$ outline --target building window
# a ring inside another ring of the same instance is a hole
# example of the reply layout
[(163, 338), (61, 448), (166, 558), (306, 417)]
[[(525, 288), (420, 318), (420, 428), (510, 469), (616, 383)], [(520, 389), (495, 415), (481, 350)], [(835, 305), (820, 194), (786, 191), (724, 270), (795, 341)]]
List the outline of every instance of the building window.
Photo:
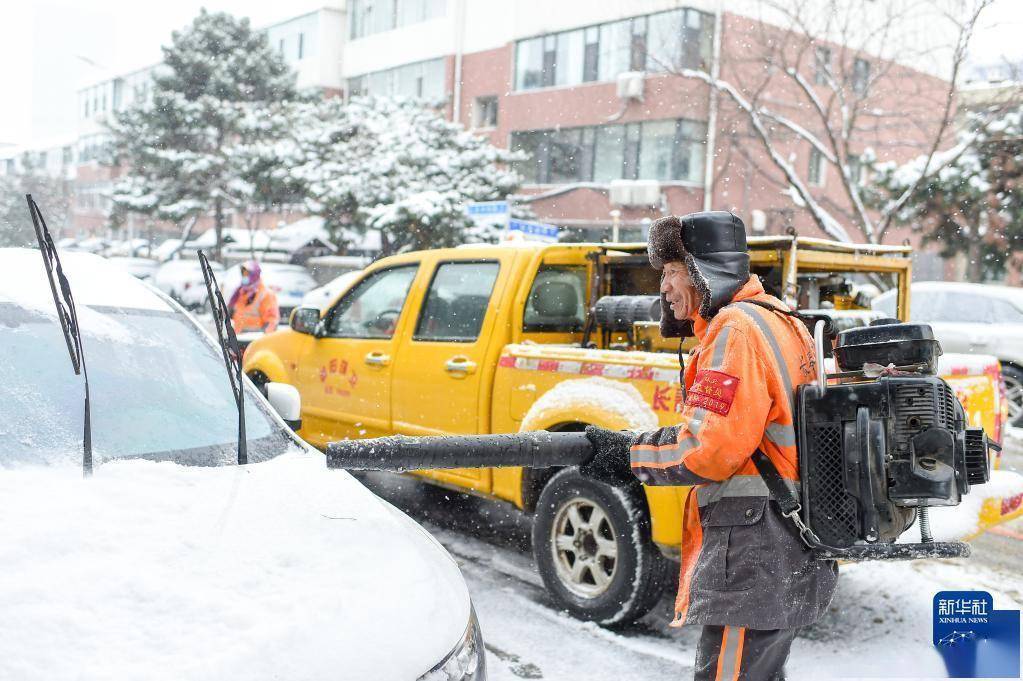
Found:
[(349, 37), (355, 39), (444, 16), (447, 0), (349, 0)]
[(810, 185), (819, 187), (824, 186), (825, 170), (824, 164), (825, 160), (823, 156), (816, 147), (811, 148), (808, 172), (808, 180)]
[(436, 103), (446, 96), (446, 72), (444, 66), (444, 59), (440, 58), (401, 66), (391, 69), (369, 73), (348, 80), (348, 88), (350, 96), (367, 95), (390, 97), (413, 97)]
[(530, 89), (542, 86), (543, 60), (543, 38), (537, 38), (518, 42), (516, 46), (516, 89)]
[(584, 30), (583, 81), (588, 82), (597, 80), (599, 73), (599, 28), (595, 27), (591, 27)]
[(861, 156), (857, 155), (849, 155), (848, 160), (848, 167), (851, 184), (862, 186), (865, 182), (866, 178), (866, 174), (863, 162)]
[(870, 75), (870, 65), (869, 61), (860, 58), (856, 58), (853, 64), (852, 83), (852, 87), (855, 93), (863, 96), (867, 91), (869, 85)]
[(619, 125), (598, 126), (596, 133), (593, 180), (597, 182), (610, 182), (611, 180), (623, 178), (624, 158), (624, 126)]
[(677, 181), (698, 182), (702, 179), (706, 133), (706, 124), (682, 119), (552, 130), (512, 132), (511, 149), (524, 152), (529, 157), (517, 165), (517, 170), (528, 184), (553, 184), (592, 181), (604, 183), (619, 179), (653, 179), (666, 182)]
[(298, 34), (298, 39), (297, 58), (300, 60), (304, 57), (304, 36), (303, 32)]
[(679, 9), (518, 41), (516, 45), (516, 90), (524, 90), (555, 85), (574, 85), (583, 82), (614, 80), (619, 74), (628, 71), (670, 72), (685, 68), (705, 68), (709, 60), (713, 33), (713, 20), (711, 16), (691, 9)]
[(541, 73), (541, 86), (547, 87), (555, 84), (557, 65), (557, 36), (544, 36), (542, 46)]
[(832, 54), (831, 49), (827, 47), (817, 46), (814, 50), (815, 67), (814, 76), (814, 82), (818, 85), (827, 85), (831, 70), (831, 64)]
[(481, 128), (496, 127), (498, 120), (498, 98), (495, 96), (476, 97), (474, 109), (474, 127)]
[(585, 30), (577, 30), (566, 33), (560, 34), (557, 41), (556, 58), (554, 63), (555, 75), (555, 84), (560, 86), (577, 85), (584, 82), (584, 65), (586, 53), (585, 48)]

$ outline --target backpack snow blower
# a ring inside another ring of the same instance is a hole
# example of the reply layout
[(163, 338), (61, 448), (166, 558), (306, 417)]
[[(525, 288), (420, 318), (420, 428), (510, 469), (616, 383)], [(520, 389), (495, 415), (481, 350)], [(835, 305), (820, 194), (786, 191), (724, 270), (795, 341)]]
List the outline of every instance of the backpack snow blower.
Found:
[[(791, 492), (765, 455), (757, 451), (753, 459), (782, 513), (795, 524), (804, 541), (819, 559), (863, 560), (969, 556), (969, 546), (962, 542), (933, 542), (928, 515), (930, 506), (956, 506), (972, 486), (989, 481), (989, 449), (997, 449), (981, 428), (967, 426), (964, 409), (947, 383), (935, 374), (940, 347), (928, 325), (882, 320), (870, 326), (839, 332), (834, 352), (838, 373), (825, 374), (825, 321), (816, 321), (814, 331), (817, 359), (817, 382), (800, 386), (796, 392), (796, 425), (801, 477), (800, 499)], [(354, 470), (377, 469), (399, 471), (451, 468), (514, 467), (544, 468), (586, 464), (593, 457), (592, 444), (584, 433), (536, 432), (496, 435), (420, 437), (397, 436), (330, 443), (327, 449), (327, 467)], [(919, 519), (921, 542), (895, 543)]]

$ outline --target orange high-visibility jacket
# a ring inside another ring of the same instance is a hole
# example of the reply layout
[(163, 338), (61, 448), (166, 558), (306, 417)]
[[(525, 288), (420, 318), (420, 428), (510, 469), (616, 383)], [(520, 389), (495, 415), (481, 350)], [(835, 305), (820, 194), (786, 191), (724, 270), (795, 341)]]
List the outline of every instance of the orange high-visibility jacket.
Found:
[(709, 322), (699, 317), (693, 323), (699, 343), (686, 367), (684, 381), (687, 391), (679, 425), (643, 433), (631, 448), (631, 466), (637, 478), (648, 485), (695, 485), (687, 498), (683, 519), (682, 565), (674, 625), (693, 623), (775, 629), (807, 625), (819, 618), (831, 600), (838, 572), (833, 561), (815, 561), (777, 505), (769, 502), (769, 493), (751, 458), (756, 449), (763, 451), (795, 491), (799, 474), (793, 418), (794, 388), (815, 378), (814, 345), (804, 325), (798, 320), (743, 301), (758, 300), (785, 311), (790, 308), (766, 292), (754, 274), (732, 299)]
[(255, 292), (247, 295), (243, 292), (237, 299), (232, 316), (232, 323), (236, 333), (264, 330), (269, 333), (277, 329), (280, 314), (276, 295), (260, 281)]

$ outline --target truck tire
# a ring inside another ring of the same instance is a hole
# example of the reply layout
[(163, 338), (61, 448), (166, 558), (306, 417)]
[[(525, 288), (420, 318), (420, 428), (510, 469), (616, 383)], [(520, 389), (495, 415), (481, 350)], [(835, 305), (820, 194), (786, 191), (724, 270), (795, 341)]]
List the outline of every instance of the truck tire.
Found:
[(547, 590), (557, 605), (577, 618), (607, 626), (625, 625), (648, 613), (657, 603), (666, 585), (669, 564), (650, 539), (650, 521), (641, 487), (614, 488), (583, 476), (575, 467), (557, 472), (543, 489), (537, 504), (532, 534), (534, 560)]

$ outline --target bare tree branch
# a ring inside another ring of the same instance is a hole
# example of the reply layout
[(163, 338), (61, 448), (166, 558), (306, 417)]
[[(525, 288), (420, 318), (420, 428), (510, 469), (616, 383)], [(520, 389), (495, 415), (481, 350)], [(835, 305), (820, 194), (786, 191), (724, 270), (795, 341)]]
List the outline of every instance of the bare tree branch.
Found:
[(935, 172), (937, 168), (932, 169), (930, 165), (944, 138), (945, 133), (952, 121), (958, 77), (965, 58), (968, 46), (981, 12), (990, 4), (993, 0), (980, 0), (966, 22), (960, 25), (960, 30), (953, 56), (952, 68), (941, 121), (938, 131), (928, 153), (922, 172), (915, 182), (897, 199), (888, 203), (882, 210), (878, 223), (878, 230), (882, 236), (889, 229), (895, 214), (904, 206), (923, 180)]
[(701, 80), (722, 93), (727, 94), (738, 107), (746, 112), (757, 135), (765, 146), (774, 163), (785, 175), (790, 184), (806, 207), (817, 224), (824, 232), (841, 241), (850, 241), (848, 233), (832, 216), (819, 205), (793, 167), (775, 147), (757, 109), (738, 92), (731, 84), (721, 80), (715, 80), (705, 72), (688, 69), (682, 69), (680, 76)]

